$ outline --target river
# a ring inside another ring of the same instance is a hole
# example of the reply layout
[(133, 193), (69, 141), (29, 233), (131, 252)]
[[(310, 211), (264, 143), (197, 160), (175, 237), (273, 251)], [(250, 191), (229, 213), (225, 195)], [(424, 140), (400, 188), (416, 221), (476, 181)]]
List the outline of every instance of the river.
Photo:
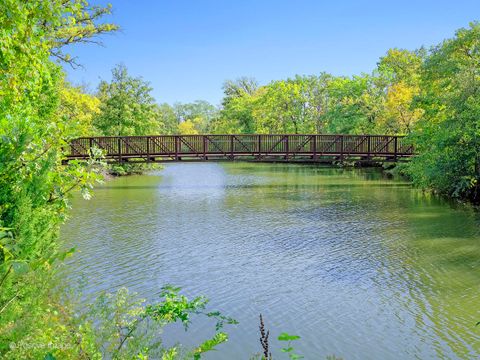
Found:
[[(331, 354), (348, 359), (467, 359), (480, 357), (480, 327), (474, 327), (480, 316), (480, 214), (467, 206), (453, 205), (418, 191), (400, 179), (386, 179), (377, 169), (343, 169), (291, 164), (213, 163), (170, 163), (162, 170), (145, 175), (116, 178), (97, 187), (90, 202), (75, 196), (69, 220), (61, 229), (61, 237), (67, 246), (75, 246), (78, 252), (68, 260), (65, 277), (73, 284), (83, 282), (82, 295), (90, 296), (124, 286), (150, 300), (156, 300), (162, 286), (168, 283), (180, 286), (188, 296), (205, 295), (211, 299), (209, 306), (237, 319), (241, 324), (226, 329), (231, 339), (205, 359), (246, 359), (259, 351), (258, 316), (261, 312), (271, 333), (271, 346), (277, 350), (281, 345), (274, 339), (283, 331), (302, 336), (294, 348), (308, 359), (319, 359)], [(165, 341), (179, 340), (188, 345), (196, 344), (212, 335), (214, 328), (195, 320), (188, 332), (173, 327)]]

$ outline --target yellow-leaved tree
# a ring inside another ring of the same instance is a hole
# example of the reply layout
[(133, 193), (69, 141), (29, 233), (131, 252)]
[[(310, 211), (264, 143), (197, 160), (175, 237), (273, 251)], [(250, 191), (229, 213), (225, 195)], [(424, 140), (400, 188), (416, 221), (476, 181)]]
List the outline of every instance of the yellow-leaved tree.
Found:
[(194, 121), (190, 120), (186, 120), (178, 124), (178, 133), (182, 135), (194, 135), (199, 133), (197, 129), (196, 130)]
[(397, 134), (406, 134), (410, 133), (414, 124), (420, 119), (424, 112), (424, 110), (412, 106), (412, 102), (414, 98), (419, 92), (419, 87), (417, 86), (409, 85), (404, 82), (400, 82), (390, 86), (387, 93), (385, 105), (385, 110), (382, 124), (387, 132)]
[(60, 104), (58, 110), (59, 114), (63, 119), (64, 123), (71, 128), (71, 133), (77, 136), (91, 136), (95, 134), (95, 129), (93, 125), (93, 118), (100, 113), (100, 101), (96, 96), (88, 94), (81, 86), (73, 86), (65, 81), (60, 88)]

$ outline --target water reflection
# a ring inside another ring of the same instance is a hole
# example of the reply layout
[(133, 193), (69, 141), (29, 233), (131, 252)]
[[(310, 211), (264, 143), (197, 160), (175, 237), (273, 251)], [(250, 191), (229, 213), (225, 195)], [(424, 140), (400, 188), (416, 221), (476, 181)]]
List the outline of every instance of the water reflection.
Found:
[[(68, 277), (73, 283), (84, 273), (87, 279), (86, 295), (126, 285), (146, 298), (155, 298), (161, 286), (170, 283), (182, 285), (188, 294), (205, 294), (211, 298), (213, 306), (236, 318), (241, 322), (221, 352), (209, 355), (211, 359), (242, 359), (257, 351), (257, 315), (263, 312), (274, 335), (286, 331), (302, 335), (300, 351), (314, 358), (333, 353), (348, 359), (475, 358), (480, 354), (479, 331), (474, 325), (480, 318), (479, 305), (480, 216), (468, 207), (453, 208), (448, 204), (413, 190), (405, 182), (383, 178), (376, 170), (353, 170), (282, 164), (202, 163), (168, 165), (165, 170), (149, 175), (115, 179), (96, 191), (95, 198), (88, 202), (76, 198), (70, 220), (62, 230), (63, 240), (81, 250), (71, 260)], [(186, 334), (180, 331), (174, 336), (186, 343), (197, 343), (208, 335), (200, 322)]]

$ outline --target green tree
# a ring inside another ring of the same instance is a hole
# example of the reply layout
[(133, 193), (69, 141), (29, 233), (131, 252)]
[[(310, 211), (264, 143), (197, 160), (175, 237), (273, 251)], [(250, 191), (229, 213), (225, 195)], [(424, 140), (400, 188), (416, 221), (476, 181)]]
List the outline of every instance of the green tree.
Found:
[(173, 107), (166, 103), (158, 105), (156, 109), (159, 123), (161, 127), (160, 132), (162, 134), (174, 134), (177, 132), (178, 122), (177, 115)]
[(261, 133), (287, 133), (312, 132), (312, 124), (307, 121), (307, 98), (305, 90), (305, 84), (300, 76), (293, 79), (288, 79), (284, 81), (275, 81), (266, 86), (264, 91), (258, 101), (258, 105), (254, 111), (255, 122), (257, 131)]
[[(52, 0), (51, 10), (62, 17), (61, 22), (45, 20), (38, 23), (46, 36), (46, 40), (45, 44), (49, 49), (51, 55), (62, 62), (69, 64), (73, 67), (80, 66), (76, 58), (65, 52), (66, 45), (75, 44), (102, 44), (100, 40), (102, 35), (110, 33), (119, 29), (118, 25), (102, 21), (104, 16), (110, 14), (112, 6), (109, 4), (102, 6), (91, 4), (85, 0)], [(39, 5), (45, 5), (42, 0)], [(35, 2), (30, 3), (35, 5)]]
[(99, 84), (97, 95), (101, 102), (99, 115), (94, 118), (94, 126), (100, 130), (104, 135), (122, 136), (155, 134), (159, 132), (161, 128), (159, 121), (155, 100), (151, 94), (152, 89), (148, 82), (139, 77), (133, 77), (129, 75), (126, 66), (122, 65), (117, 65), (112, 71), (112, 78), (111, 82), (103, 81)]
[(299, 77), (297, 80), (303, 82), (303, 91), (305, 95), (306, 106), (306, 114), (307, 118), (306, 121), (312, 124), (315, 132), (317, 133), (321, 133), (325, 131), (327, 120), (326, 116), (330, 110), (331, 100), (330, 84), (335, 79), (331, 74), (323, 73), (318, 76)]
[(72, 136), (91, 136), (95, 134), (95, 130), (93, 126), (93, 120), (100, 112), (100, 100), (95, 96), (87, 93), (84, 88), (77, 86), (73, 86), (65, 81), (60, 86), (60, 90), (59, 97), (60, 99), (58, 111), (59, 116), (62, 117), (62, 122), (69, 126)]
[[(196, 133), (205, 133), (209, 130), (210, 126), (210, 122), (217, 116), (218, 109), (207, 101), (198, 100), (192, 103), (175, 103), (173, 106), (174, 113), (176, 114), (177, 123), (179, 127), (184, 122), (189, 122), (193, 128)], [(180, 128), (176, 129), (181, 133)]]
[[(92, 167), (73, 162), (68, 166), (61, 166), (62, 148), (71, 137), (78, 135), (78, 130), (69, 120), (68, 111), (58, 107), (62, 102), (61, 92), (63, 77), (61, 68), (50, 60), (51, 55), (57, 54), (60, 48), (59, 31), (66, 32), (74, 28), (79, 29), (88, 23), (88, 32), (84, 32), (82, 42), (117, 27), (113, 25), (99, 24), (100, 16), (109, 12), (108, 8), (91, 8), (86, 1), (66, 1), (48, 0), (26, 1), (5, 0), (0, 2), (0, 117), (0, 357), (15, 358), (8, 347), (9, 343), (32, 339), (33, 330), (45, 326), (42, 330), (46, 333), (56, 326), (47, 315), (52, 301), (49, 297), (52, 263), (66, 255), (59, 252), (56, 240), (59, 226), (65, 217), (69, 195), (73, 189), (80, 188), (87, 197), (91, 185), (98, 177), (90, 171)], [(84, 23), (75, 23), (82, 16), (91, 18)], [(68, 43), (75, 43), (81, 40), (73, 37)]]
[(372, 77), (368, 75), (349, 77), (336, 77), (329, 82), (328, 86), (329, 106), (328, 111), (324, 116), (326, 124), (325, 127), (327, 133), (361, 134), (370, 132), (374, 125), (382, 106), (382, 94), (376, 87)]
[(480, 24), (475, 22), (468, 27), (458, 30), (455, 37), (447, 40), (432, 49), (421, 70), (421, 91), (416, 104), (425, 111), (423, 117), (418, 123), (412, 136), (418, 156), (415, 157), (408, 167), (408, 172), (417, 185), (451, 197), (468, 198), (474, 201), (480, 201), (480, 76), (478, 70), (480, 59)]
[(244, 96), (253, 96), (258, 89), (258, 82), (253, 78), (245, 77), (241, 77), (235, 80), (229, 80), (225, 81), (223, 85), (224, 97), (221, 104), (225, 107), (229, 105), (227, 104), (234, 99), (240, 98)]
[(388, 50), (386, 55), (380, 58), (377, 67), (378, 72), (385, 81), (385, 86), (396, 83), (405, 82), (409, 85), (415, 85), (418, 83), (420, 75), (420, 69), (427, 52), (422, 48), (416, 51), (409, 51), (409, 50), (393, 48), (393, 49)]

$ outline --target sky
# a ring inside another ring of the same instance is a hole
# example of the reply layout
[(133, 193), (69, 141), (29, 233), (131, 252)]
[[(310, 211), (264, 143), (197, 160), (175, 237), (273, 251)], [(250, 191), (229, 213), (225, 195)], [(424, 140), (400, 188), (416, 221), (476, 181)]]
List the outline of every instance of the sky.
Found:
[(65, 67), (69, 80), (76, 84), (88, 85), (94, 91), (100, 80), (110, 80), (112, 67), (120, 63), (125, 64), (133, 76), (141, 76), (151, 84), (154, 96), (159, 103), (190, 102), (197, 100), (206, 100), (216, 105), (221, 102), (223, 81), (243, 76), (254, 77), (260, 84), (295, 76), (317, 74), (324, 71), (337, 75), (349, 76), (372, 71), (380, 57), (393, 47), (413, 50), (423, 45), (429, 47), (453, 36), (456, 29), (468, 26), (469, 22), (480, 19), (480, 0), (403, 0), (399, 1), (355, 0), (189, 0), (89, 0), (95, 4), (112, 3), (114, 13), (105, 20), (119, 24), (121, 31), (103, 37), (104, 46), (79, 45), (69, 49), (70, 54), (77, 57), (83, 68), (75, 69)]

